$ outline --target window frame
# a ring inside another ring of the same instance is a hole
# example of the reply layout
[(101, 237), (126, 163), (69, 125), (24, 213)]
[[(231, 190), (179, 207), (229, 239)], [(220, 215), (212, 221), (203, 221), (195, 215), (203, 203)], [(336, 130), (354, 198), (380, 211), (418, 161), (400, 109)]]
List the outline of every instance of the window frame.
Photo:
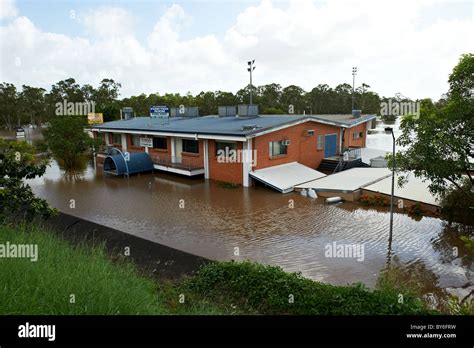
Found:
[[(112, 133), (112, 144), (122, 145), (122, 134), (118, 133)], [(117, 140), (116, 137), (118, 138), (119, 141), (118, 142), (114, 141)]]
[[(272, 158), (284, 156), (287, 156), (288, 154), (288, 145), (283, 145), (282, 142), (284, 141), (280, 140), (278, 141), (270, 141), (269, 144), (269, 157)], [(279, 146), (280, 152), (276, 154), (275, 152), (275, 148), (274, 144), (276, 143), (280, 145)], [(284, 148), (284, 152), (280, 151)]]
[[(168, 150), (168, 142), (166, 137), (153, 136), (153, 149), (162, 150)], [(158, 140), (162, 140), (163, 141), (164, 147), (160, 147), (156, 146)]]
[(322, 134), (318, 135), (317, 136), (317, 140), (316, 149), (319, 151), (324, 150), (325, 136)]
[[(215, 156), (217, 157), (219, 156), (218, 151), (220, 150), (224, 150), (226, 154), (231, 153), (229, 152), (233, 150), (236, 154), (237, 148), (237, 144), (236, 142), (224, 141), (217, 141), (216, 139), (215, 144)], [(222, 149), (223, 148), (219, 148), (218, 144), (223, 144), (228, 145)], [(229, 148), (228, 152), (227, 150), (226, 152), (226, 148)], [(232, 145), (232, 147), (227, 146), (229, 145)]]
[[(140, 138), (143, 137), (139, 134), (131, 134), (130, 140), (131, 142), (131, 146), (136, 147), (141, 147), (140, 144)], [(135, 136), (136, 137), (138, 141), (137, 145), (134, 141)]]
[[(193, 154), (199, 154), (199, 142), (198, 140), (190, 139), (182, 139), (182, 152)], [(186, 145), (184, 144), (188, 142), (194, 142), (195, 144), (195, 149), (192, 149), (197, 151), (188, 151), (189, 147), (188, 149)]]

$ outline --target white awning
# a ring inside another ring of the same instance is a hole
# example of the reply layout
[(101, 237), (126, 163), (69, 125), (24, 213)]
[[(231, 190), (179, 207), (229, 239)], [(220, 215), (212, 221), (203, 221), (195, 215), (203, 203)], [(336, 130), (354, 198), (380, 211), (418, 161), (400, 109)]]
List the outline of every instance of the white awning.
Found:
[(354, 168), (329, 175), (323, 178), (301, 184), (296, 186), (297, 189), (304, 189), (311, 188), (317, 191), (338, 191), (347, 193), (352, 192), (364, 186), (372, 184), (389, 176), (391, 176), (391, 171), (386, 168)]
[(250, 176), (255, 179), (283, 193), (292, 192), (295, 186), (317, 179), (327, 176), (325, 174), (296, 162), (292, 162), (285, 164), (279, 165), (261, 169), (250, 172)]
[[(408, 180), (401, 189), (397, 184), (398, 180), (398, 175), (395, 175), (395, 181), (394, 194), (396, 197), (403, 198), (436, 206), (440, 206), (440, 203), (437, 198), (430, 192), (428, 187), (431, 182), (428, 180), (424, 181), (420, 178), (414, 176), (414, 174), (409, 174), (407, 178)], [(363, 188), (366, 190), (381, 193), (387, 195), (391, 195), (391, 177), (389, 177)]]

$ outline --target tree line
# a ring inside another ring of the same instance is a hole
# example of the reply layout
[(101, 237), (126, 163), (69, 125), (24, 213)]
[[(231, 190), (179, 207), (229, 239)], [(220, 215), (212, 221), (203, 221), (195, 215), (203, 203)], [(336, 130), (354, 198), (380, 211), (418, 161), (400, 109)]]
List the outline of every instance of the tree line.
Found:
[[(11, 128), (18, 125), (29, 124), (39, 124), (49, 121), (55, 114), (56, 103), (63, 103), (64, 99), (70, 102), (94, 102), (96, 112), (104, 113), (104, 121), (120, 119), (120, 109), (127, 106), (132, 107), (138, 116), (148, 115), (150, 105), (187, 106), (199, 106), (200, 115), (216, 114), (218, 106), (235, 105), (248, 103), (251, 90), (254, 103), (259, 105), (259, 113), (264, 114), (290, 114), (290, 104), (294, 114), (337, 114), (350, 113), (352, 108), (352, 88), (348, 83), (340, 84), (334, 88), (326, 84), (320, 84), (308, 91), (294, 84), (283, 88), (280, 84), (274, 83), (258, 86), (252, 86), (248, 85), (235, 93), (223, 91), (203, 91), (195, 95), (188, 93), (184, 95), (177, 93), (167, 93), (161, 96), (159, 93), (145, 94), (119, 99), (121, 84), (111, 79), (103, 79), (96, 88), (88, 84), (80, 86), (73, 77), (53, 84), (49, 92), (42, 88), (23, 85), (21, 90), (17, 90), (15, 85), (5, 82), (0, 84), (0, 102), (2, 106), (0, 124), (4, 127)], [(388, 100), (370, 90), (370, 86), (364, 83), (359, 87), (355, 89), (355, 109), (360, 109), (365, 113), (379, 114), (381, 102)], [(400, 101), (409, 99), (397, 94), (394, 98)]]

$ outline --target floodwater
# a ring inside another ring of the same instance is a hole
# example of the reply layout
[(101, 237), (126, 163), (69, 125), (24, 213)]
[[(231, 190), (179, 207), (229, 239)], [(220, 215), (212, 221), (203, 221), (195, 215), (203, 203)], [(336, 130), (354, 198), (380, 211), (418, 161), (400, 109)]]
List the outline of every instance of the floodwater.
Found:
[[(388, 209), (368, 209), (353, 203), (326, 205), (322, 199), (312, 200), (294, 193), (284, 195), (263, 187), (228, 189), (219, 187), (216, 183), (199, 178), (193, 179), (162, 173), (146, 174), (128, 178), (105, 176), (94, 169), (93, 162), (89, 161), (80, 179), (68, 179), (53, 160), (44, 177), (29, 181), (34, 192), (62, 211), (194, 254), (216, 260), (247, 259), (280, 266), (287, 271), (300, 271), (306, 277), (334, 284), (361, 282), (370, 287), (375, 286), (379, 274), (387, 265), (388, 260), (407, 278), (414, 277), (425, 293), (438, 292), (442, 289), (463, 296), (474, 288), (472, 259), (457, 237), (461, 234), (473, 234), (472, 227), (455, 225), (451, 226), (439, 218), (426, 217), (416, 220), (405, 214), (394, 213), (394, 231), (390, 257), (388, 248), (389, 214)], [(326, 257), (326, 245), (357, 244), (365, 248), (358, 258)], [(390, 150), (392, 143), (391, 136), (377, 131), (368, 138), (368, 147)], [(71, 208), (72, 199), (76, 205)]]

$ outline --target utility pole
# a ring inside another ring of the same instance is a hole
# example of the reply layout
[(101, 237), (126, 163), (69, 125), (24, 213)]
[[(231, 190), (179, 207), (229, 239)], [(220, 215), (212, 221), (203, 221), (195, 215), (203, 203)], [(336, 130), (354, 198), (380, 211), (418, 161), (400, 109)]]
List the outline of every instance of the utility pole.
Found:
[(247, 69), (250, 74), (250, 105), (252, 105), (252, 88), (253, 90), (252, 81), (252, 73), (254, 69), (255, 71), (255, 64), (254, 66), (255, 60), (253, 59), (252, 61), (248, 61), (248, 67)]
[(353, 67), (352, 70), (353, 80), (352, 97), (352, 110), (350, 111), (354, 110), (355, 104), (355, 77), (357, 73), (357, 67)]

